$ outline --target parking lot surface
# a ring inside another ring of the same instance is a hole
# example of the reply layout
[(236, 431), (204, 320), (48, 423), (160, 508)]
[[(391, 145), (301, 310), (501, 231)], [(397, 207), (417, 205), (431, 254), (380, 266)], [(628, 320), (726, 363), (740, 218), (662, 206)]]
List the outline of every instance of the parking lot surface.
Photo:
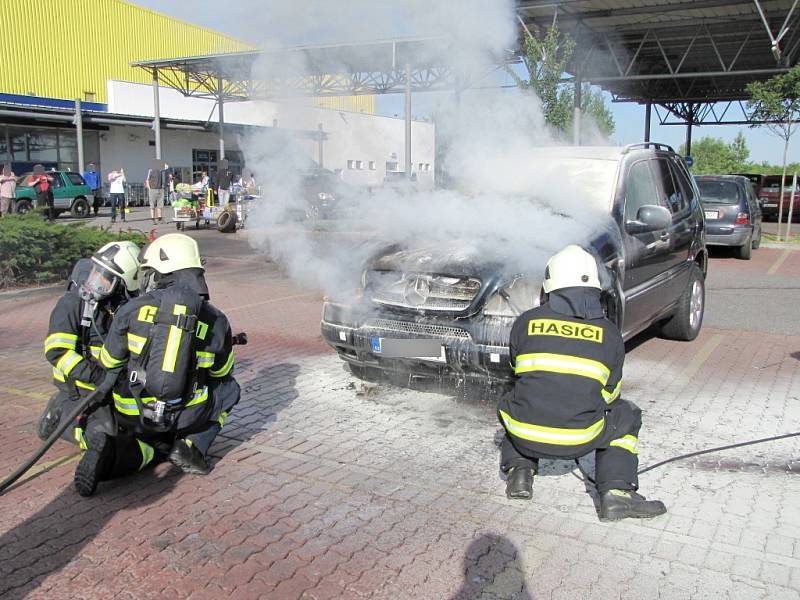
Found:
[[(0, 497), (0, 598), (361, 598), (456, 599), (705, 598), (800, 599), (800, 437), (672, 462), (640, 476), (642, 494), (665, 501), (669, 514), (650, 521), (598, 522), (592, 494), (571, 461), (543, 461), (531, 502), (506, 500), (498, 466), (500, 431), (492, 402), (477, 395), (450, 395), (385, 386), (363, 387), (319, 338), (320, 294), (288, 281), (275, 264), (251, 251), (241, 236), (200, 230), (195, 234), (205, 255), (213, 302), (228, 314), (235, 331), (247, 331), (250, 344), (238, 348), (236, 373), (244, 395), (212, 449), (214, 470), (206, 477), (184, 476), (166, 463), (127, 479), (100, 484), (97, 495), (84, 500), (71, 487), (77, 449), (59, 441), (24, 482)], [(629, 343), (622, 395), (644, 409), (639, 458), (642, 466), (708, 447), (800, 431), (800, 327), (796, 314), (800, 251), (762, 247), (746, 262), (714, 250), (710, 264), (705, 325), (697, 341), (679, 344), (646, 334)], [(0, 295), (0, 376), (4, 427), (0, 431), (0, 477), (9, 473), (39, 446), (34, 425), (52, 389), (42, 349), (49, 313), (61, 290), (46, 289)]]

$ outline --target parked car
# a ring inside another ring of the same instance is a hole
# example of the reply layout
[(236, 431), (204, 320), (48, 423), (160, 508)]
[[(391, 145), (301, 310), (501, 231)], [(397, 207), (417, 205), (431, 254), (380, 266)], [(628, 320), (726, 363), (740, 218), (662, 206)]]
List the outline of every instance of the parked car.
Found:
[(695, 176), (700, 193), (706, 222), (706, 244), (735, 247), (739, 258), (747, 260), (751, 258), (752, 249), (756, 249), (760, 246), (762, 234), (762, 217), (755, 191), (751, 181), (744, 176), (722, 175)]
[[(372, 378), (390, 371), (411, 377), (471, 377), (504, 385), (512, 376), (508, 347), (511, 325), (520, 313), (539, 304), (543, 265), (528, 273), (514, 272), (505, 260), (480, 251), (470, 252), (468, 240), (456, 242), (452, 247), (392, 247), (366, 263), (359, 296), (349, 302), (326, 300), (321, 321), (322, 336), (358, 377)], [(595, 234), (590, 246), (602, 268), (604, 286), (603, 301), (609, 318), (619, 326), (626, 340), (656, 323), (665, 337), (692, 341), (700, 331), (704, 309), (706, 268), (705, 222), (697, 188), (682, 158), (666, 145), (649, 143), (618, 147), (546, 148), (530, 167), (541, 172), (556, 172), (566, 180), (585, 180), (587, 173), (599, 173), (582, 202), (607, 214), (614, 225)], [(406, 344), (407, 352), (385, 352), (397, 339), (419, 341), (422, 346), (435, 345), (437, 352), (422, 353), (418, 346)], [(534, 201), (526, 197), (523, 210), (535, 210)], [(497, 240), (493, 247), (503, 249), (503, 240)]]
[[(762, 214), (764, 220), (778, 220), (778, 214), (780, 207), (781, 179), (781, 175), (770, 175), (763, 178), (762, 185), (758, 194), (759, 201)], [(782, 221), (786, 221), (789, 214), (793, 176), (788, 175), (784, 181), (784, 188)], [(792, 208), (792, 221), (797, 222), (800, 217), (800, 182), (798, 188), (795, 192), (794, 206)]]
[[(53, 178), (51, 183), (54, 199), (54, 207), (56, 215), (68, 211), (75, 217), (87, 217), (91, 212), (91, 205), (90, 201), (93, 197), (92, 189), (86, 184), (80, 173), (68, 171), (48, 171), (47, 174)], [(22, 214), (36, 207), (36, 191), (27, 185), (31, 173), (27, 173), (17, 179), (16, 198), (16, 210)]]

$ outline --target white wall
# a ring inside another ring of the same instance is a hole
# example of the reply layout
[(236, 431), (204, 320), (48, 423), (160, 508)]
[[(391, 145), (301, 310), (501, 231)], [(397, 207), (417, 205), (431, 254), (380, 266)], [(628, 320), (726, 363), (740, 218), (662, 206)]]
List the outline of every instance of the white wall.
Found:
[[(324, 109), (287, 102), (248, 101), (224, 104), (225, 123), (234, 124), (272, 126), (275, 121), (278, 127), (316, 132), (320, 123), (327, 136), (323, 149), (323, 166), (331, 170), (342, 169), (344, 179), (354, 184), (378, 185), (383, 181), (387, 161), (397, 161), (399, 170), (404, 170), (405, 161), (404, 120), (361, 113)], [(113, 113), (153, 117), (153, 91), (150, 85), (108, 80), (108, 110)], [(217, 122), (218, 116), (213, 100), (185, 97), (175, 90), (161, 87), (159, 93), (160, 115), (164, 118), (182, 119)], [(218, 142), (214, 134), (162, 129), (162, 156), (169, 163), (179, 165), (191, 165), (191, 148), (217, 148)], [(430, 165), (430, 170), (417, 173), (422, 186), (432, 187), (435, 164), (435, 129), (432, 123), (412, 122), (412, 172), (417, 172), (419, 163)], [(144, 147), (150, 151), (142, 164), (146, 165), (154, 153), (153, 148), (147, 146), (147, 140), (153, 139), (153, 133), (147, 128), (133, 128), (143, 131)], [(302, 145), (312, 159), (318, 160), (318, 147), (315, 141), (305, 140)], [(236, 149), (235, 136), (225, 134), (226, 149)], [(362, 160), (363, 169), (348, 169), (348, 161)], [(370, 161), (374, 161), (376, 170), (369, 170)], [(183, 157), (188, 150), (188, 160)]]

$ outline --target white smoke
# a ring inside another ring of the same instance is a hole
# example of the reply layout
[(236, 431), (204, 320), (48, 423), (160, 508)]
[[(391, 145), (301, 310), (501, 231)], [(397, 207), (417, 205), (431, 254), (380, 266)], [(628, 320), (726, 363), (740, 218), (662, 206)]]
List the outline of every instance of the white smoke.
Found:
[[(334, 226), (345, 232), (317, 231), (304, 222), (292, 222), (292, 216), (304, 210), (303, 179), (313, 162), (317, 142), (272, 130), (258, 132), (241, 141), (249, 171), (255, 171), (265, 199), (252, 207), (247, 230), (252, 246), (266, 250), (297, 282), (319, 288), (328, 295), (339, 296), (358, 284), (365, 261), (380, 247), (392, 245), (433, 248), (432, 252), (453, 252), (453, 248), (468, 247), (503, 262), (513, 272), (541, 273), (547, 257), (568, 243), (586, 244), (595, 233), (608, 226), (607, 212), (595, 202), (600, 189), (596, 177), (609, 179), (607, 173), (562, 168), (542, 149), (568, 143), (546, 127), (539, 100), (532, 94), (518, 90), (481, 89), (463, 92), (457, 100), (452, 93), (440, 95), (436, 124), (437, 144), (447, 149), (443, 164), (455, 182), (451, 189), (423, 191), (402, 187), (360, 193), (348, 199), (348, 217)], [(442, 36), (449, 40), (446, 53), (435, 58), (469, 81), (487, 84), (485, 76), (516, 43), (515, 11), (511, 0), (463, 0), (459, 3), (431, 0), (412, 0), (401, 3), (365, 2), (330, 3), (305, 1), (273, 3), (264, 32), (270, 32), (272, 43), (308, 39), (324, 28), (330, 40), (353, 42), (376, 38), (375, 31), (387, 32), (394, 25), (399, 36)], [(254, 66), (253, 79), (260, 80), (295, 76), (308, 67), (302, 57), (279, 61), (267, 55)], [(277, 117), (281, 124), (302, 121), (303, 102), (281, 102)]]

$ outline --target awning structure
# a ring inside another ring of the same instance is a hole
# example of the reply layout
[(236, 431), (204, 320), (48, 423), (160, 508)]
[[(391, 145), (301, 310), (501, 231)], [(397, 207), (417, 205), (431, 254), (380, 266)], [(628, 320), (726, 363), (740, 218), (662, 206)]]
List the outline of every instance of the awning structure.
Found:
[(556, 23), (561, 31), (568, 32), (577, 42), (574, 58), (568, 70), (576, 79), (596, 84), (611, 93), (615, 101), (659, 105), (666, 109), (663, 124), (683, 123), (712, 124), (749, 122), (741, 102), (747, 99), (746, 86), (750, 81), (767, 79), (796, 65), (800, 48), (800, 9), (798, 0), (647, 0), (518, 0), (518, 16), (522, 27), (534, 35), (541, 35)]

